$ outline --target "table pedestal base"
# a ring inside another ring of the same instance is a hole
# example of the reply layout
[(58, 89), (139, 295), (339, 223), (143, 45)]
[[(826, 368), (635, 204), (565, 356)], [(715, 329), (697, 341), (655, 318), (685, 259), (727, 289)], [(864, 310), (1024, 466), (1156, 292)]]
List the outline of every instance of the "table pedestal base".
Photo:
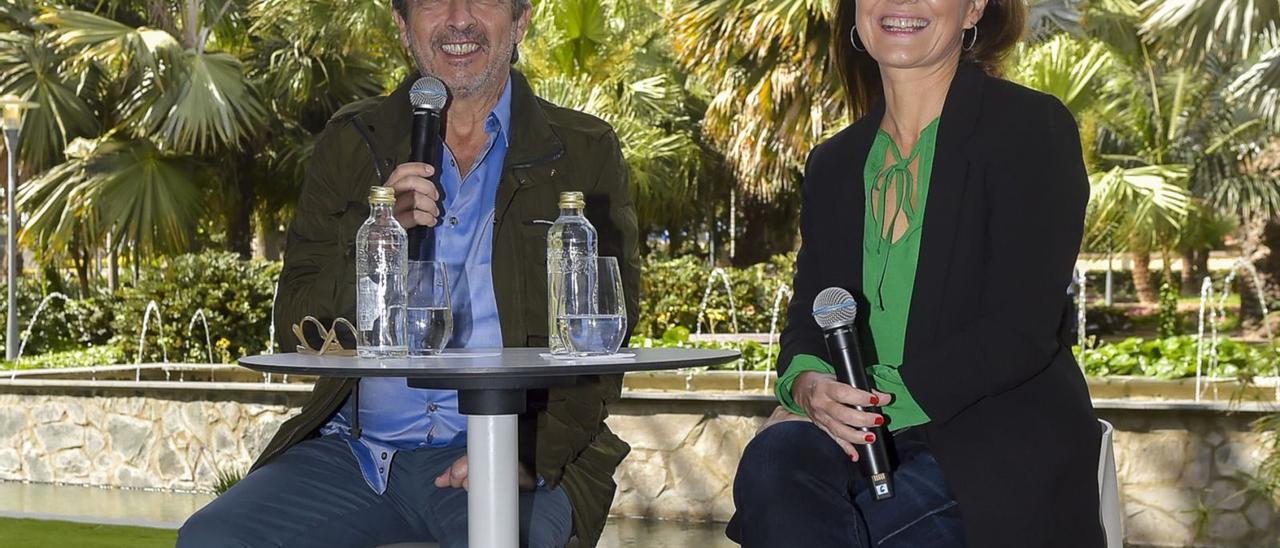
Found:
[(526, 391), (522, 389), (459, 389), (459, 411), (467, 417), (467, 450), (469, 467), (468, 512), (468, 546), (491, 548), (517, 548), (519, 544), (518, 414), (524, 411), (526, 403)]
[(519, 543), (519, 530), (517, 432), (518, 415), (471, 415), (467, 417), (467, 450), (469, 465), (468, 516), (468, 538), (470, 547), (516, 548)]

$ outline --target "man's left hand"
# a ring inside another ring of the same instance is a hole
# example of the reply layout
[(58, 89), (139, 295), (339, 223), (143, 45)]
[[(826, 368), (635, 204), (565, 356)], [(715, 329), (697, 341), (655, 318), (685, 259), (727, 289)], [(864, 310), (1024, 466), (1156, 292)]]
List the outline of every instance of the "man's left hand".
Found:
[[(436, 478), (434, 483), (437, 488), (460, 488), (469, 489), (468, 466), (468, 457), (464, 455), (459, 458), (446, 470)], [(524, 464), (518, 464), (518, 480), (519, 488), (524, 491), (531, 491), (535, 489), (536, 483), (533, 475), (526, 468)]]

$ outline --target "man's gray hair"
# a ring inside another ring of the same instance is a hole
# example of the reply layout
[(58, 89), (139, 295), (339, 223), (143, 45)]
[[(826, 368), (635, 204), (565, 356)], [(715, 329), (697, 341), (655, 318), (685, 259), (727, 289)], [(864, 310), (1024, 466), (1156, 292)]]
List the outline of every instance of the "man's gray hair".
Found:
[[(512, 0), (512, 15), (513, 19), (520, 17), (525, 11), (531, 9), (531, 0)], [(394, 10), (400, 14), (402, 18), (407, 20), (407, 13), (406, 0), (391, 0), (391, 4)]]

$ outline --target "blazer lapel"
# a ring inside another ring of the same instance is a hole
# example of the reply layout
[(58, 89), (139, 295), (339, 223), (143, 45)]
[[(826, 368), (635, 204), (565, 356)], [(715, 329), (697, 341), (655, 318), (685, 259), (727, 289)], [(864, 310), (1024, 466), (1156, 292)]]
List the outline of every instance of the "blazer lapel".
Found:
[(978, 66), (962, 61), (950, 87), (938, 127), (934, 163), (926, 203), (921, 244), (905, 340), (904, 367), (909, 367), (914, 349), (926, 347), (936, 341), (939, 305), (942, 301), (963, 197), (968, 181), (969, 161), (967, 149), (979, 115), (983, 83), (986, 76)]

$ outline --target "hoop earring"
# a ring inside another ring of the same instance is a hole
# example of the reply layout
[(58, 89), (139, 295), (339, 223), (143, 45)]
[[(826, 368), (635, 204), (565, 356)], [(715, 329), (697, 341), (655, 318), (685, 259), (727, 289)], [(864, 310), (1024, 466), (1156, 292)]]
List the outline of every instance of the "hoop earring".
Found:
[(975, 47), (978, 37), (978, 28), (976, 24), (972, 28), (973, 32), (972, 39), (968, 41), (968, 43), (964, 45), (964, 34), (970, 29), (965, 29), (965, 31), (962, 31), (962, 47), (963, 51), (971, 51)]
[(865, 47), (859, 47), (856, 25), (851, 28), (850, 35), (850, 41), (854, 50), (858, 52), (866, 52)]

